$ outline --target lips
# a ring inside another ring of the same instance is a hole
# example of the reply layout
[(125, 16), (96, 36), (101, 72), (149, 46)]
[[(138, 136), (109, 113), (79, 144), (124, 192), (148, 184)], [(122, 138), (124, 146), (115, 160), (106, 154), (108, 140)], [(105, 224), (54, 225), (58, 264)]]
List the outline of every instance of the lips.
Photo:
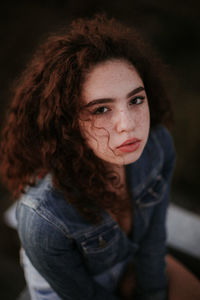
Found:
[(117, 150), (119, 150), (121, 152), (132, 152), (136, 151), (139, 148), (141, 141), (142, 140), (135, 138), (127, 140), (119, 146), (118, 145)]

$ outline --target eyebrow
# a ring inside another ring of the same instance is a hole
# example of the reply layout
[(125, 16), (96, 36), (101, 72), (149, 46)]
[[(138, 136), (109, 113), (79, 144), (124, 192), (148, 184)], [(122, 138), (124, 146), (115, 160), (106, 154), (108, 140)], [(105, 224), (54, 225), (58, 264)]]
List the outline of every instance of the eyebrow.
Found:
[[(84, 108), (93, 106), (94, 105), (107, 103), (111, 103), (115, 101), (114, 100), (113, 98), (101, 98), (99, 99), (95, 99), (91, 101), (85, 105), (84, 104)], [(142, 91), (145, 91), (145, 88), (141, 86), (137, 88), (136, 88), (127, 94), (126, 97), (127, 99)]]

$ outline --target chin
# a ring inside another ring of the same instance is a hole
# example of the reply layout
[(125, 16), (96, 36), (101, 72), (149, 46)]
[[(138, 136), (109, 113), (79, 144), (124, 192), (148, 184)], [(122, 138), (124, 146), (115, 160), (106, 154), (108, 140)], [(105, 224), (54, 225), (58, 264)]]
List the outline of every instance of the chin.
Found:
[(128, 158), (125, 158), (122, 164), (121, 162), (121, 165), (127, 165), (135, 162), (139, 159), (141, 155), (136, 155), (138, 156), (135, 156), (131, 158), (132, 157)]
[(135, 162), (141, 157), (143, 150), (142, 148), (142, 151), (138, 149), (140, 151), (137, 151), (123, 155), (119, 160), (121, 163), (119, 164), (123, 165), (127, 165)]
[(125, 156), (126, 155), (122, 156), (119, 156), (112, 159), (105, 159), (105, 161), (111, 164), (121, 166), (127, 165), (135, 162), (140, 158), (141, 154), (141, 153), (136, 154), (135, 152), (133, 156), (133, 154), (129, 154)]

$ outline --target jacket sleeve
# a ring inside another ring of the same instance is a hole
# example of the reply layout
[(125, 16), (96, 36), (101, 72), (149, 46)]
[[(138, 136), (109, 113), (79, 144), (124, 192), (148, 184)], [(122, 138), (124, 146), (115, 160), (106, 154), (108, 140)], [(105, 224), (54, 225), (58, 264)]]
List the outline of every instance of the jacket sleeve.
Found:
[(173, 171), (175, 159), (175, 153), (172, 139), (168, 131), (163, 126), (159, 126), (156, 133), (156, 136), (161, 146), (164, 156), (164, 161), (161, 173), (165, 186), (162, 194), (160, 195), (161, 201), (154, 205), (153, 208), (145, 208), (151, 210), (151, 218), (149, 222), (147, 231), (141, 242), (140, 247), (136, 261), (137, 287), (137, 295), (136, 299), (147, 300), (167, 300), (167, 288), (166, 265), (165, 259), (166, 251), (166, 216), (169, 199), (171, 175)]
[[(17, 211), (18, 217), (18, 232), (25, 252), (32, 264), (36, 269), (46, 280), (61, 299), (74, 300), (83, 300), (81, 299), (90, 300), (117, 300), (117, 298), (93, 280), (92, 276), (89, 274), (84, 265), (84, 260), (73, 240), (66, 236), (62, 231), (57, 228), (47, 220), (42, 217), (33, 209), (23, 204), (20, 204)], [(23, 217), (23, 222), (21, 221)]]

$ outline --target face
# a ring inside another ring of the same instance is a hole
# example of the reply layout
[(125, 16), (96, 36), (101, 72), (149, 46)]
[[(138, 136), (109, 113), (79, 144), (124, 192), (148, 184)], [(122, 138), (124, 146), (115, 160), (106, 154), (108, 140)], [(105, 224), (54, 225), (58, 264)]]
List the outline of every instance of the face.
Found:
[(134, 67), (126, 61), (120, 60), (109, 60), (94, 67), (87, 76), (83, 85), (82, 94), (83, 104), (82, 113), (79, 121), (82, 134), (86, 140), (87, 145), (92, 149), (96, 156), (111, 164), (118, 165), (125, 165), (136, 161), (142, 153), (148, 138), (150, 123), (150, 118), (148, 101), (144, 85), (139, 75)]

